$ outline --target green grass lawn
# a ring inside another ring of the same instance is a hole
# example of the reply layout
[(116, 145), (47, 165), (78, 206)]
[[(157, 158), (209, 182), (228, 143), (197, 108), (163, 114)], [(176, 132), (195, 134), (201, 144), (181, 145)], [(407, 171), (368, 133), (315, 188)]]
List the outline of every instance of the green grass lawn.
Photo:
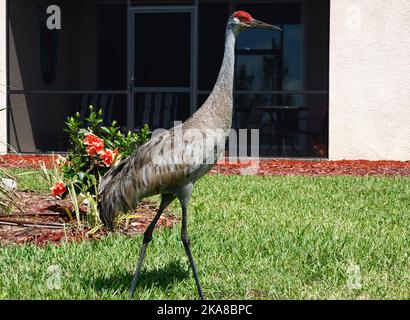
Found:
[[(193, 253), (197, 263), (205, 295), (209, 299), (410, 299), (410, 178), (387, 178), (327, 177), (319, 178), (297, 177), (279, 177), (207, 176), (198, 182), (190, 205), (189, 228)], [(103, 240), (42, 248), (30, 245), (2, 247), (0, 254), (0, 299), (127, 299), (129, 286), (136, 263), (142, 236), (130, 238), (113, 234)], [(188, 299), (197, 298), (195, 286), (180, 238), (180, 227), (157, 230), (148, 250), (141, 281), (135, 296), (141, 299)], [(27, 189), (48, 189), (36, 176), (30, 178), (26, 175), (19, 177), (20, 185)], [(55, 265), (61, 272), (61, 289), (53, 288), (59, 273), (51, 272)], [(355, 289), (348, 286), (349, 281), (355, 284)], [(172, 210), (180, 210), (175, 203)]]

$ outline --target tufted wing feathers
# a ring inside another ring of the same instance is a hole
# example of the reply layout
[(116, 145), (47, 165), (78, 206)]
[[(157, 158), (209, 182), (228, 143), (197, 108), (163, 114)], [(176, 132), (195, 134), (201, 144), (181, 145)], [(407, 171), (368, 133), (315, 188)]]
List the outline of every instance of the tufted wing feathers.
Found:
[[(105, 225), (111, 229), (116, 214), (121, 211), (125, 212), (134, 208), (140, 199), (157, 194), (173, 192), (188, 182), (194, 181), (210, 170), (217, 157), (214, 153), (215, 143), (205, 141), (207, 137), (210, 141), (215, 138), (213, 134), (199, 131), (188, 134), (173, 129), (155, 137), (137, 149), (135, 153), (107, 172), (102, 179), (99, 188), (100, 199), (99, 204), (101, 218)], [(224, 140), (218, 144), (224, 146)]]

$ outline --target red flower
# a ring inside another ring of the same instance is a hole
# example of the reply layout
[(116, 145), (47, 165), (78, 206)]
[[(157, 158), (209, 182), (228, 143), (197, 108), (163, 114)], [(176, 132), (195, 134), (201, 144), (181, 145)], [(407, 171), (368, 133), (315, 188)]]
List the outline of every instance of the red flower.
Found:
[(51, 188), (50, 189), (51, 191), (53, 196), (56, 196), (54, 197), (60, 196), (66, 192), (67, 190), (64, 185), (63, 182), (58, 182)]
[(118, 149), (116, 149), (113, 151), (109, 149), (105, 149), (105, 150), (100, 152), (99, 154), (101, 159), (106, 166), (111, 166), (113, 163), (115, 159), (118, 154)]
[(100, 153), (104, 148), (104, 140), (99, 138), (95, 135), (92, 133), (87, 133), (85, 134), (85, 138), (83, 141), (85, 145), (87, 145), (86, 151), (89, 156), (94, 156)]

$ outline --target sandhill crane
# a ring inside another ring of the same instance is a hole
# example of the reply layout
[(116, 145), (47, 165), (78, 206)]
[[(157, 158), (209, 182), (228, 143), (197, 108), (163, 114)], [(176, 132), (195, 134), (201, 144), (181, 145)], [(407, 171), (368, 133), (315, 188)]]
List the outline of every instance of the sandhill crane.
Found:
[(157, 194), (162, 195), (159, 210), (145, 232), (139, 258), (130, 291), (131, 299), (134, 294), (148, 245), (152, 238), (153, 230), (162, 213), (177, 198), (182, 208), (182, 218), (181, 237), (194, 277), (199, 297), (204, 298), (197, 271), (190, 247), (190, 242), (187, 232), (187, 206), (191, 197), (195, 182), (209, 171), (223, 153), (232, 122), (233, 104), (233, 86), (236, 36), (242, 31), (249, 28), (260, 28), (274, 30), (281, 30), (280, 28), (254, 19), (249, 13), (242, 11), (237, 11), (229, 18), (226, 29), (225, 51), (222, 66), (216, 83), (212, 92), (204, 104), (187, 120), (183, 123), (154, 137), (135, 151), (132, 155), (110, 170), (102, 179), (99, 188), (99, 209), (101, 219), (106, 227), (112, 230), (114, 218), (118, 212), (126, 212), (135, 208), (141, 199)]

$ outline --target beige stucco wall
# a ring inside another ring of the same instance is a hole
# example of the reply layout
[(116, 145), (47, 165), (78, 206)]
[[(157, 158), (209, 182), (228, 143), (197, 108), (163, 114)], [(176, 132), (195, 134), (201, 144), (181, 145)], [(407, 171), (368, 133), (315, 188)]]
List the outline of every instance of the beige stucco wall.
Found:
[(410, 160), (410, 0), (331, 0), (330, 51), (330, 100), (329, 155), (331, 159)]
[[(7, 79), (6, 52), (6, 0), (0, 0), (0, 109), (4, 109), (7, 105), (6, 87)], [(5, 153), (7, 150), (7, 115), (6, 111), (0, 111), (0, 153)]]

